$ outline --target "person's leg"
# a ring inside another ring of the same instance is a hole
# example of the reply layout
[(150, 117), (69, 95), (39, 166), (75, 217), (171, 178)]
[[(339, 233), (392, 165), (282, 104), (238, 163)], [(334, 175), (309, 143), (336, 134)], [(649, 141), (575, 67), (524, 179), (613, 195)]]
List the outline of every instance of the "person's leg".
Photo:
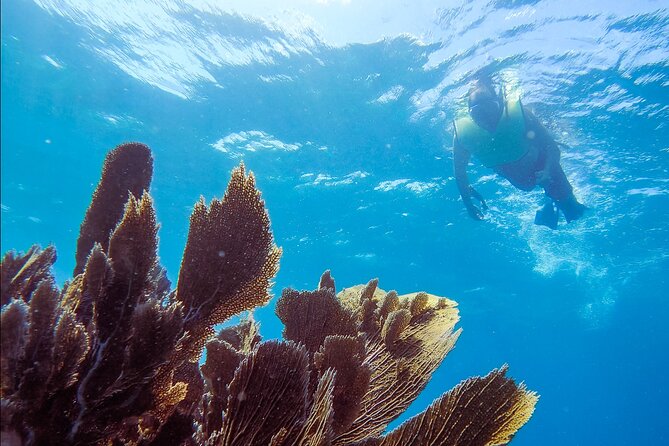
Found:
[(547, 195), (556, 201), (562, 201), (573, 197), (573, 188), (569, 182), (563, 170), (559, 164), (552, 166), (549, 171), (550, 177), (550, 181), (543, 186)]
[(583, 204), (579, 203), (573, 193), (573, 188), (569, 182), (561, 166), (558, 164), (551, 166), (550, 172), (551, 180), (545, 187), (546, 195), (554, 200), (558, 207), (564, 214), (567, 222), (575, 220), (582, 216), (586, 208)]

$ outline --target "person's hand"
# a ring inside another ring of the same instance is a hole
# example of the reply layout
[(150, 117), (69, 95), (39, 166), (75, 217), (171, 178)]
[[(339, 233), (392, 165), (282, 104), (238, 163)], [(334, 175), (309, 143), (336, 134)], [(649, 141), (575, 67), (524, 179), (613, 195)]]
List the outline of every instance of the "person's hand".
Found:
[[(483, 220), (484, 216), (483, 211), (473, 204), (471, 198), (465, 201), (465, 205), (468, 212), (471, 217), (476, 220)], [(476, 198), (480, 202), (482, 210), (487, 210), (488, 207), (485, 201), (478, 191), (476, 191), (473, 187), (469, 187), (470, 196)]]

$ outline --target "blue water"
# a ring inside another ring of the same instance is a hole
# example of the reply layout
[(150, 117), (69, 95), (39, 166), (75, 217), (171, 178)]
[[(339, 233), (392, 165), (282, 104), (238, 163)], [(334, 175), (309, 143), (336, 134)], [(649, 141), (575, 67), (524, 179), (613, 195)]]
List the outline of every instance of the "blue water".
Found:
[[(481, 375), (508, 362), (510, 374), (541, 395), (535, 414), (513, 441), (517, 445), (669, 445), (667, 368), (669, 364), (667, 277), (669, 268), (669, 13), (667, 1), (588, 1), (366, 2), (360, 1), (222, 2), (16, 1), (2, 2), (2, 251), (55, 243), (59, 256), (55, 271), (60, 284), (71, 276), (77, 233), (107, 150), (129, 139), (147, 143), (154, 150), (155, 170), (152, 191), (160, 223), (160, 256), (175, 283), (194, 201), (222, 195), (232, 168), (242, 160), (254, 172), (269, 211), (276, 242), (284, 251), (274, 291), (277, 295), (284, 286), (313, 289), (323, 271), (330, 268), (340, 288), (379, 278), (381, 287), (402, 293), (423, 290), (459, 301), (463, 334), (407, 417), (419, 412), (441, 393), (471, 375)], [(470, 76), (479, 68), (493, 73), (533, 108), (555, 137), (567, 145), (561, 161), (579, 199), (592, 209), (585, 218), (553, 231), (532, 224), (542, 193), (521, 193), (483, 167), (470, 165), (470, 177), (491, 207), (484, 222), (470, 220), (458, 198), (451, 167), (452, 119), (462, 110)], [(273, 303), (256, 312), (265, 339), (279, 337), (282, 327), (273, 314)]]

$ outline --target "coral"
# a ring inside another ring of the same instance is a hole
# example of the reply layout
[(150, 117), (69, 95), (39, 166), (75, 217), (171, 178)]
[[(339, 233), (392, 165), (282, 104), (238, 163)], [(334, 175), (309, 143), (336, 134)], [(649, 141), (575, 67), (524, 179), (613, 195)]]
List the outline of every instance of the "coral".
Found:
[(102, 248), (106, 251), (109, 241), (109, 236), (123, 215), (123, 206), (127, 202), (129, 194), (138, 197), (145, 191), (149, 189), (153, 171), (153, 162), (150, 150), (146, 145), (138, 143), (127, 143), (116, 148), (107, 155), (104, 165), (101, 179), (94, 193), (91, 204), (81, 225), (79, 238), (77, 243), (75, 275), (80, 274), (83, 270), (90, 251), (95, 243), (100, 243)]
[[(531, 416), (538, 397), (506, 376), (506, 365), (483, 377), (469, 378), (433, 402), (428, 409), (386, 434), (387, 427), (416, 399), (460, 335), (458, 309), (453, 301), (422, 292), (403, 296), (378, 289), (378, 280), (336, 292), (335, 280), (327, 270), (314, 291), (284, 290), (275, 309), (285, 326), (283, 341), (263, 341), (251, 315), (215, 334), (213, 326), (270, 301), (272, 280), (277, 272), (281, 251), (274, 243), (268, 215), (252, 174), (247, 174), (243, 165), (234, 169), (224, 197), (207, 205), (203, 198), (194, 206), (177, 285), (173, 290), (157, 257), (158, 226), (149, 189), (153, 167), (150, 149), (141, 143), (118, 145), (106, 158), (100, 180), (81, 227), (73, 278), (59, 290), (50, 270), (56, 259), (55, 247), (33, 247), (25, 254), (10, 252), (3, 257), (0, 277), (2, 294), (1, 427), (3, 444), (51, 445), (270, 445), (274, 446), (403, 445), (505, 445)], [(206, 360), (198, 364), (206, 347)]]

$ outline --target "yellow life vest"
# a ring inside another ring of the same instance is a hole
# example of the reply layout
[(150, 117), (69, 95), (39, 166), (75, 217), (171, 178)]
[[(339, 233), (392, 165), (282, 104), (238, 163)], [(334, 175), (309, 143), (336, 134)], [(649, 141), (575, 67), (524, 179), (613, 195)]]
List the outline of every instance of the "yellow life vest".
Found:
[(490, 132), (477, 124), (469, 115), (458, 119), (454, 121), (457, 140), (463, 147), (469, 151), (483, 164), (487, 167), (492, 167), (512, 162), (517, 160), (527, 153), (528, 147), (523, 110), (519, 99), (505, 101), (505, 108), (494, 132)]

